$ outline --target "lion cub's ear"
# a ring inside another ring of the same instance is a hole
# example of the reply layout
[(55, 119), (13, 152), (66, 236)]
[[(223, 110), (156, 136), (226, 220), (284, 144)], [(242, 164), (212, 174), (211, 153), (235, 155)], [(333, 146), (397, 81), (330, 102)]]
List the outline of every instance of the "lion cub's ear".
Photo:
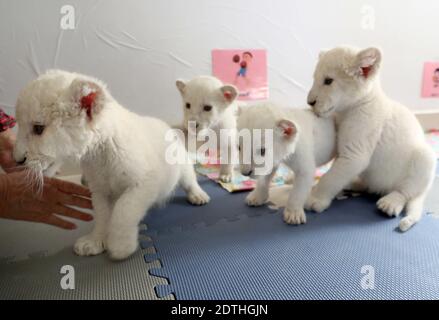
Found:
[(281, 120), (277, 122), (277, 127), (278, 131), (282, 137), (288, 140), (292, 140), (296, 137), (298, 130), (296, 124), (290, 120), (286, 119)]
[(229, 104), (233, 103), (237, 97), (239, 93), (238, 94), (238, 90), (235, 86), (231, 85), (225, 85), (220, 88), (220, 89), (224, 100)]
[(359, 52), (355, 58), (353, 65), (350, 70), (350, 74), (356, 77), (364, 79), (368, 79), (372, 77), (377, 74), (381, 61), (382, 56), (381, 51), (377, 48), (372, 47), (366, 49)]
[(75, 79), (70, 86), (70, 94), (72, 95), (72, 99), (77, 107), (84, 111), (88, 119), (88, 120), (92, 120), (94, 115), (98, 114), (103, 108), (105, 103), (105, 90), (102, 85), (96, 82), (88, 80), (80, 79)]
[(176, 80), (176, 86), (178, 90), (179, 90), (182, 95), (184, 94), (186, 86), (186, 82), (180, 79)]

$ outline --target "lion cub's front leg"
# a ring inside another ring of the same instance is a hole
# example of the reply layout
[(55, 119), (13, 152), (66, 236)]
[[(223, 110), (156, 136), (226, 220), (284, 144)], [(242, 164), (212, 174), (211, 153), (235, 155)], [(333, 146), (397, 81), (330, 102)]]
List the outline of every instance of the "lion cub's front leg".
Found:
[(234, 167), (232, 159), (232, 143), (228, 143), (230, 144), (226, 147), (220, 149), (220, 165), (219, 180), (222, 182), (227, 183), (232, 181), (233, 177), (233, 171)]
[(251, 192), (250, 192), (246, 198), (246, 201), (247, 205), (252, 206), (260, 206), (264, 205), (267, 201), (269, 196), (269, 189), (271, 181), (277, 170), (276, 166), (269, 175), (258, 177), (256, 188)]

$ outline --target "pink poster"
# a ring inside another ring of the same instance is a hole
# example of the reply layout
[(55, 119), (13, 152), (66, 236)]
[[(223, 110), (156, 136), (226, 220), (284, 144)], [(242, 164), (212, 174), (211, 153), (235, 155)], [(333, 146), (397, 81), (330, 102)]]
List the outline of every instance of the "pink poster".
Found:
[(261, 100), (268, 99), (267, 62), (267, 57), (266, 50), (260, 49), (232, 50), (226, 50), (218, 49), (212, 51), (212, 57), (213, 75), (226, 83), (235, 85), (240, 90), (239, 100)]
[(433, 97), (438, 97), (439, 99), (439, 62), (426, 62), (424, 66), (424, 73), (422, 93), (422, 97), (426, 98)]

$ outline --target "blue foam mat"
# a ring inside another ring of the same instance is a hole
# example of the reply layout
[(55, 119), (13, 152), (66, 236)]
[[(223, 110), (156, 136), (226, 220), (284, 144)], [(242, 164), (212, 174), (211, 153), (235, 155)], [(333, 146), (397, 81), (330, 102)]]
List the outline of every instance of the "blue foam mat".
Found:
[(173, 198), (172, 202), (168, 203), (165, 208), (156, 208), (151, 210), (143, 222), (147, 224), (148, 230), (152, 233), (163, 233), (179, 231), (192, 228), (198, 226), (208, 226), (223, 220), (233, 221), (239, 216), (244, 213), (250, 216), (257, 216), (267, 212), (267, 208), (255, 208), (249, 211), (243, 199), (248, 192), (238, 193), (231, 193), (219, 187), (218, 184), (205, 177), (199, 177), (200, 186), (213, 198), (211, 202), (204, 206), (193, 206), (188, 204), (185, 193), (180, 189), (177, 190)]
[[(162, 268), (149, 270), (151, 274), (167, 278), (171, 285), (156, 287), (157, 294), (164, 297), (173, 292), (177, 299), (439, 299), (439, 219), (427, 215), (406, 234), (396, 231), (399, 219), (389, 219), (378, 212), (375, 206), (376, 197), (366, 196), (335, 202), (327, 212), (320, 214), (307, 213), (308, 224), (296, 227), (283, 224), (280, 213), (275, 213), (267, 208), (249, 208), (244, 205), (245, 194), (225, 194), (217, 187), (210, 190), (208, 185), (203, 185), (213, 199), (207, 207), (195, 208), (185, 203), (179, 197), (164, 209), (156, 210), (145, 221), (157, 252), (155, 255), (145, 255), (146, 261), (161, 259)], [(365, 275), (361, 273), (362, 266), (373, 266), (375, 273), (375, 289), (364, 290), (360, 284)], [(206, 220), (211, 221), (213, 225), (203, 226), (198, 223)], [(145, 242), (142, 246), (151, 245)]]

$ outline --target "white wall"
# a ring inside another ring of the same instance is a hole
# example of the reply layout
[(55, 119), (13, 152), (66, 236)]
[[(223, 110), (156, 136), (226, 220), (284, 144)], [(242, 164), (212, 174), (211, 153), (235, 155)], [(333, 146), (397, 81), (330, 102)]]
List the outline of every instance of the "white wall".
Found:
[[(103, 1), (87, 0), (0, 0), (0, 106), (7, 106), (12, 111), (18, 91), (27, 82), (48, 68), (61, 68), (94, 75), (107, 82), (114, 96), (128, 107), (142, 114), (150, 114), (172, 122), (179, 121), (181, 114), (179, 98), (174, 82), (177, 77), (189, 78), (199, 74), (209, 74), (211, 69), (210, 52), (212, 48), (266, 48), (269, 53), (269, 82), (272, 99), (293, 106), (304, 106), (306, 94), (311, 82), (315, 60), (320, 49), (342, 44), (362, 46), (378, 45), (384, 50), (383, 84), (389, 95), (415, 108), (439, 108), (439, 99), (420, 99), (422, 69), (424, 60), (439, 60), (439, 0), (375, 0), (363, 1), (341, 0), (221, 0), (107, 0)], [(76, 9), (76, 30), (64, 30), (60, 28), (60, 8), (68, 3)], [(374, 30), (363, 30), (362, 23), (367, 5), (374, 10), (376, 22)]]

